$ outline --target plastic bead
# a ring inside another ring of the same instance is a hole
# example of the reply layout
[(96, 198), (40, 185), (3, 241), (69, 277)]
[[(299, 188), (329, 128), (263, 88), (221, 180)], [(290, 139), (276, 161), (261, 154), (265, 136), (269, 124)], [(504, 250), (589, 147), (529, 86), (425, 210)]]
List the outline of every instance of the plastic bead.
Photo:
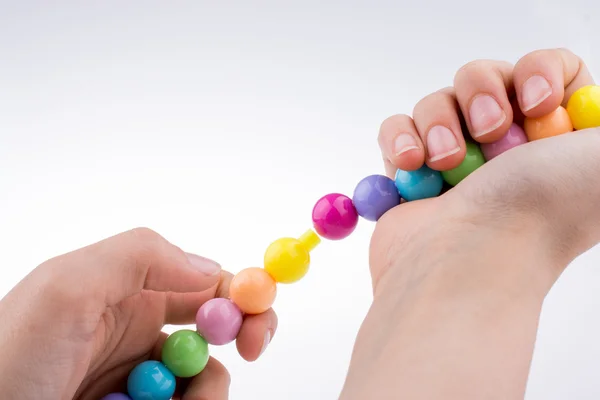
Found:
[(131, 399), (128, 395), (121, 393), (111, 393), (102, 398), (101, 400), (131, 400)]
[(506, 134), (500, 139), (491, 143), (482, 143), (480, 147), (485, 158), (488, 161), (494, 158), (508, 150), (522, 144), (527, 143), (528, 139), (523, 129), (515, 123), (513, 123)]
[(162, 352), (162, 362), (176, 377), (187, 378), (198, 375), (205, 367), (209, 358), (208, 342), (196, 332), (188, 329), (185, 329), (174, 332), (168, 337), (163, 345)]
[(211, 345), (225, 345), (235, 340), (243, 322), (243, 316), (241, 310), (231, 300), (222, 298), (214, 298), (203, 304), (199, 309), (196, 316), (196, 325), (198, 333)]
[(332, 193), (325, 196), (318, 200), (313, 209), (312, 216), (314, 227), (318, 234), (327, 239), (332, 240), (339, 240), (345, 238), (351, 234), (357, 226), (358, 220), (358, 214), (350, 198), (344, 195), (336, 193)]
[(299, 239), (289, 238), (281, 238), (272, 243), (267, 249), (264, 256), (264, 268), (273, 278), (276, 282), (283, 283), (292, 283), (297, 281), (304, 277), (308, 271), (310, 263), (310, 252), (320, 241), (319, 237), (311, 229)]
[(466, 142), (466, 152), (465, 157), (459, 166), (441, 173), (443, 178), (449, 185), (455, 186), (474, 171), (485, 163), (485, 159), (479, 146), (472, 142)]
[(556, 110), (546, 115), (539, 118), (526, 118), (524, 124), (524, 129), (529, 141), (533, 141), (572, 132), (574, 128), (566, 109), (561, 106), (559, 106)]
[(566, 108), (572, 122), (574, 129), (579, 130), (596, 127), (600, 127), (600, 86), (589, 85), (579, 89), (572, 95), (567, 104)]
[(397, 170), (395, 177), (395, 185), (401, 197), (407, 201), (411, 201), (435, 197), (440, 194), (443, 186), (443, 180), (440, 172), (431, 169), (426, 165), (423, 166), (417, 170), (411, 171)]
[(229, 291), (231, 300), (240, 308), (242, 312), (249, 314), (259, 314), (268, 310), (273, 304), (276, 297), (277, 289), (275, 280), (263, 268), (252, 267), (243, 270), (234, 276), (231, 282)]
[(354, 192), (352, 201), (359, 215), (364, 218), (370, 221), (376, 221), (389, 210), (400, 204), (401, 198), (393, 180), (383, 175), (371, 175), (361, 180), (356, 187)]
[(172, 372), (164, 365), (158, 361), (150, 360), (138, 364), (131, 372), (128, 378), (127, 385), (127, 389), (130, 397), (134, 400), (170, 400), (175, 393), (176, 383), (176, 379)]

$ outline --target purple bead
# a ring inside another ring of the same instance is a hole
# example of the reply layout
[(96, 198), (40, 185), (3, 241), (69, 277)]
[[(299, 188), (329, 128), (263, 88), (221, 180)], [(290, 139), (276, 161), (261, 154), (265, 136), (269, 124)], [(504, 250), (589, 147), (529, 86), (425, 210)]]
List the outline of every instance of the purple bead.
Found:
[(125, 394), (121, 393), (111, 393), (102, 398), (101, 400), (131, 400), (131, 398)]
[(372, 221), (376, 221), (385, 213), (392, 208), (400, 204), (401, 198), (393, 180), (383, 175), (371, 175), (361, 180), (356, 187), (354, 193), (352, 201), (359, 215), (368, 220)]
[(314, 227), (318, 234), (326, 239), (335, 240), (340, 240), (350, 235), (356, 227), (358, 222), (358, 214), (351, 199), (343, 194), (333, 193), (325, 196), (318, 200), (313, 209), (312, 217)]
[(231, 300), (222, 298), (214, 298), (203, 304), (199, 309), (196, 316), (197, 331), (209, 344), (216, 345), (223, 345), (231, 342), (236, 339), (243, 321), (243, 316), (241, 310)]
[(528, 142), (527, 137), (523, 129), (515, 123), (513, 123), (506, 134), (500, 139), (491, 143), (482, 143), (480, 146), (486, 160), (486, 162), (496, 157), (506, 151), (512, 148)]

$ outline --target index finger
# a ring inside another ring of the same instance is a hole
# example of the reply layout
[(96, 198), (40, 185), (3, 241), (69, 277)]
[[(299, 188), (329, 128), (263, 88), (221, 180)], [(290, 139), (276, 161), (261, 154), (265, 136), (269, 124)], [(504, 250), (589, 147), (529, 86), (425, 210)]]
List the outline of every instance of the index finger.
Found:
[(550, 113), (560, 106), (565, 106), (573, 93), (580, 88), (594, 83), (592, 76), (582, 59), (567, 49), (548, 49), (531, 52), (519, 60), (515, 66), (513, 78), (519, 106), (525, 116), (532, 118), (538, 118)]

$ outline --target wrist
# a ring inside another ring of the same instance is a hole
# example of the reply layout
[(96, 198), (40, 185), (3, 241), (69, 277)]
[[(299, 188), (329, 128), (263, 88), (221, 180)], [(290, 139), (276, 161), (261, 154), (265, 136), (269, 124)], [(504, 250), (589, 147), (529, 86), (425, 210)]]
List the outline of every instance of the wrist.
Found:
[[(358, 379), (349, 379), (353, 387), (345, 386), (342, 399), (361, 398), (360, 394), (383, 398), (401, 392), (408, 398), (490, 398), (487, 390), (496, 390), (499, 399), (522, 398), (537, 328), (537, 323), (543, 300), (554, 280), (547, 245), (539, 240), (538, 224), (526, 224), (528, 228), (499, 228), (498, 224), (476, 224), (469, 213), (450, 218), (446, 208), (446, 218), (436, 221), (419, 221), (418, 234), (407, 233), (393, 236), (398, 240), (384, 251), (377, 246), (385, 239), (378, 235), (387, 235), (385, 220), (374, 236), (371, 263), (384, 263), (385, 268), (372, 265), (372, 269), (381, 273), (375, 278), (374, 301), (358, 336), (349, 374)], [(430, 387), (430, 381), (440, 382), (439, 387)], [(472, 379), (479, 380), (481, 385), (472, 386)], [(379, 390), (391, 391), (374, 395)]]

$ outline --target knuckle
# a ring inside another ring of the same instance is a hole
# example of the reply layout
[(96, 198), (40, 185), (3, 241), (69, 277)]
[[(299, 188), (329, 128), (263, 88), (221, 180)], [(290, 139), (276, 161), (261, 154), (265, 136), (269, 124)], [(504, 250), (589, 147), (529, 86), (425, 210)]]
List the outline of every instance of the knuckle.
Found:
[(412, 123), (412, 118), (405, 114), (397, 114), (389, 117), (383, 120), (380, 126), (380, 134), (403, 125), (410, 124)]

